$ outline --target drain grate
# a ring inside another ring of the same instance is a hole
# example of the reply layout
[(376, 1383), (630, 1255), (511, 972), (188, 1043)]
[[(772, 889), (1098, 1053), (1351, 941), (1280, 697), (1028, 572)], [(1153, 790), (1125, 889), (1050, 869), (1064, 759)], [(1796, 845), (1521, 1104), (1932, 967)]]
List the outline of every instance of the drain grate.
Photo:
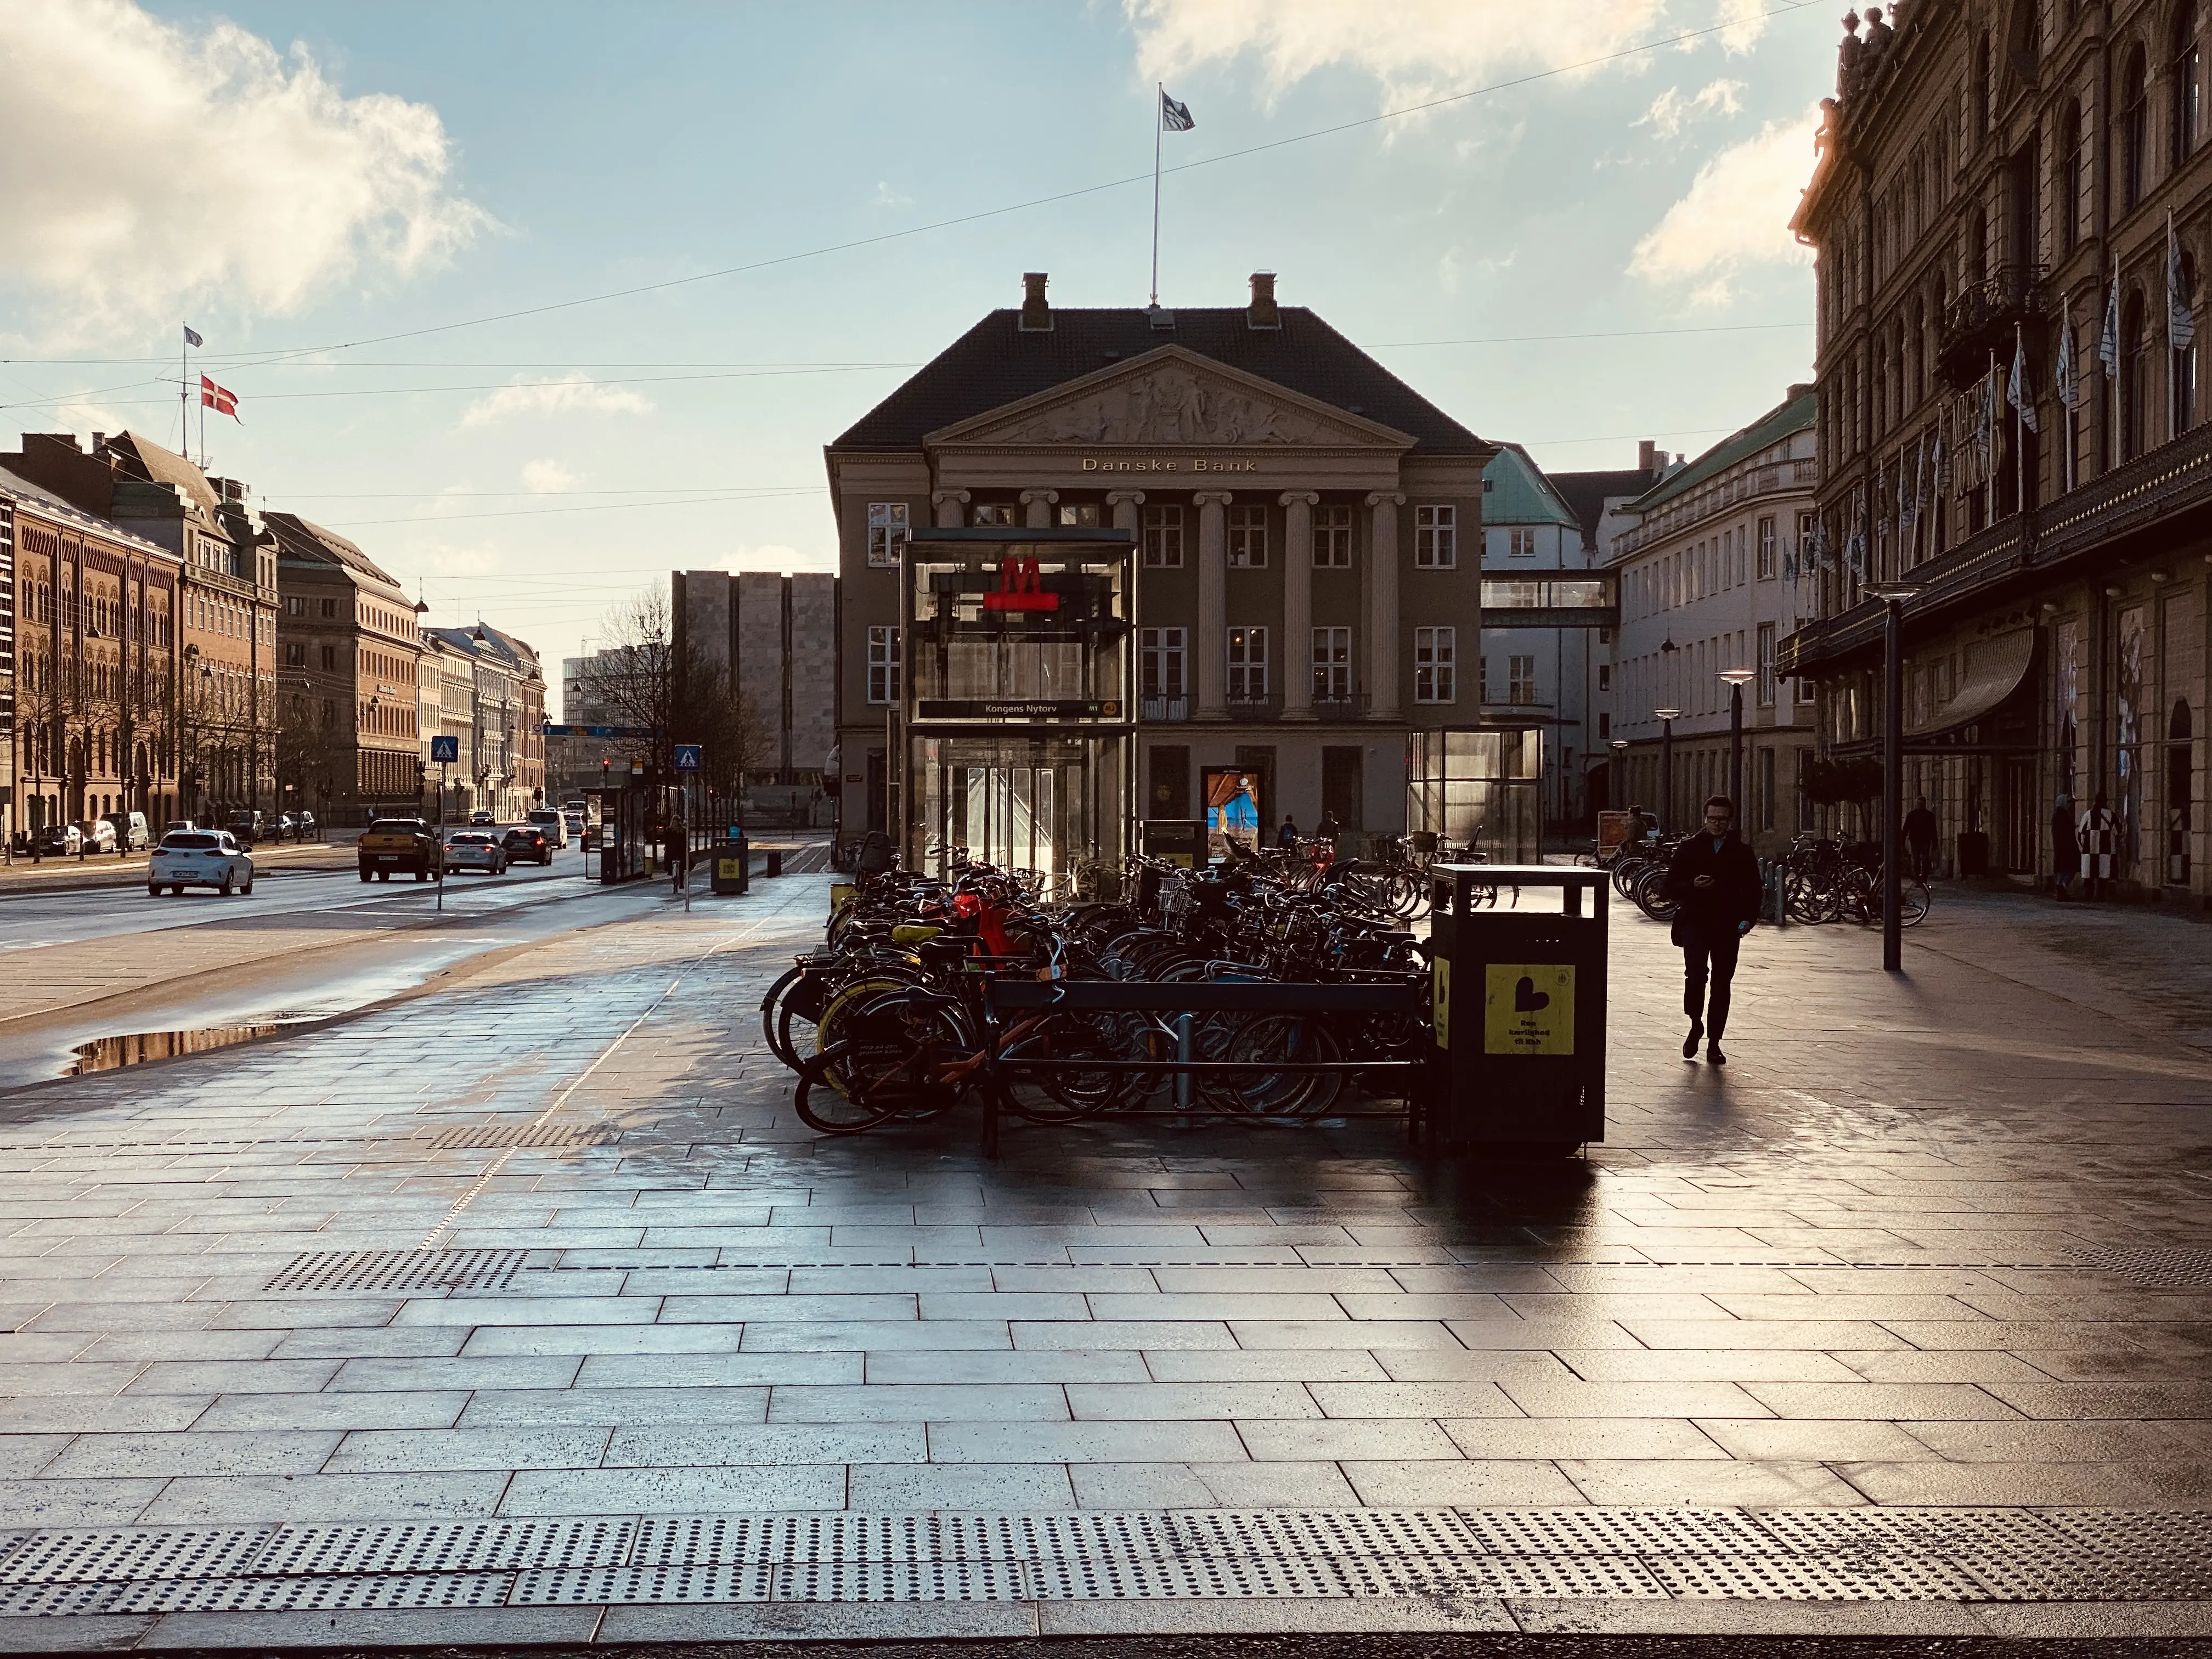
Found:
[(493, 1124), (459, 1126), (441, 1132), (430, 1143), (433, 1151), (483, 1150), (514, 1148), (562, 1148), (599, 1146), (612, 1143), (619, 1133), (613, 1126), (604, 1124)]
[(525, 1266), (529, 1252), (522, 1249), (384, 1250), (302, 1253), (268, 1282), (266, 1291), (398, 1291), (443, 1289), (501, 1289)]
[(2185, 1246), (2087, 1246), (2075, 1252), (2081, 1263), (2111, 1271), (2142, 1286), (2154, 1288), (2194, 1288), (2212, 1285), (2212, 1248)]

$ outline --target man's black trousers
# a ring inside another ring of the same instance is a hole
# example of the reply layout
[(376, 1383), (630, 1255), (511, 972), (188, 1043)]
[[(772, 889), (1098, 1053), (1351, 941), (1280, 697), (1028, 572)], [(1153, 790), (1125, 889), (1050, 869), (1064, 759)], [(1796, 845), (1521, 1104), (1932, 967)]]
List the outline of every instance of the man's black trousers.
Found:
[(1732, 979), (1738, 963), (1741, 936), (1733, 932), (1710, 941), (1693, 930), (1685, 933), (1683, 947), (1686, 971), (1684, 1011), (1693, 1022), (1702, 1020), (1710, 1042), (1718, 1043), (1723, 1036), (1731, 1005)]

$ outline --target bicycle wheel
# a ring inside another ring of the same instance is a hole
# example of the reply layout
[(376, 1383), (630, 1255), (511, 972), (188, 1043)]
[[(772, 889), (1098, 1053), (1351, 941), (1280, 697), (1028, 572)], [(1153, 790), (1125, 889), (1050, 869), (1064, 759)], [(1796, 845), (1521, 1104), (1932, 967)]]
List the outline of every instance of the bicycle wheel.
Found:
[(1900, 926), (1909, 927), (1916, 925), (1926, 916), (1931, 903), (1931, 893), (1927, 883), (1911, 879), (1903, 884), (1900, 891)]
[(822, 1070), (813, 1094), (826, 1121), (834, 1121), (838, 1109), (829, 1103), (823, 1090), (846, 1097), (868, 1127), (889, 1115), (927, 1116), (949, 1108), (959, 1092), (959, 1085), (945, 1080), (946, 1068), (974, 1055), (978, 1047), (951, 1010), (931, 1003), (915, 1004), (903, 988), (878, 994), (843, 1014), (834, 1041), (822, 1052), (837, 1054), (837, 1060)]
[(899, 1107), (888, 1091), (872, 1092), (864, 1089), (856, 1099), (849, 1074), (850, 1051), (846, 1044), (834, 1044), (807, 1060), (801, 1067), (793, 1097), (794, 1112), (807, 1127), (824, 1135), (842, 1136), (863, 1133), (896, 1115)]
[(1118, 1059), (1105, 1035), (1075, 1019), (1060, 1017), (1041, 1030), (1007, 1045), (999, 1054), (1002, 1067), (1013, 1063), (1014, 1069), (1000, 1073), (1000, 1097), (1003, 1109), (1039, 1123), (1073, 1123), (1115, 1108), (1123, 1098), (1125, 1074), (1110, 1070), (1085, 1071), (1054, 1069), (1024, 1073), (1017, 1063), (1024, 1060), (1064, 1061)]
[[(1340, 1058), (1336, 1042), (1316, 1017), (1304, 1013), (1262, 1014), (1245, 1022), (1229, 1040), (1224, 1059), (1276, 1066), (1304, 1062), (1333, 1061)], [(1225, 1093), (1237, 1110), (1255, 1115), (1273, 1117), (1316, 1117), (1327, 1115), (1343, 1092), (1344, 1074), (1275, 1071), (1232, 1075)]]
[(1632, 895), (1635, 902), (1646, 915), (1656, 921), (1670, 922), (1679, 908), (1678, 902), (1666, 897), (1662, 893), (1667, 874), (1666, 866), (1654, 863), (1646, 868), (1638, 878)]

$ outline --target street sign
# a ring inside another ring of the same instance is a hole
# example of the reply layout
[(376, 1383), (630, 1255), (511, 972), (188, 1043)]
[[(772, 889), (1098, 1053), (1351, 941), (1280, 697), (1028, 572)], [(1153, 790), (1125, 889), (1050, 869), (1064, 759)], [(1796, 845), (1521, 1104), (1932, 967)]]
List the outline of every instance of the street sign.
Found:
[(696, 772), (701, 770), (702, 745), (696, 744), (678, 744), (674, 745), (674, 768), (680, 772)]
[(458, 737), (453, 735), (432, 736), (430, 755), (431, 761), (438, 763), (458, 763), (459, 758)]

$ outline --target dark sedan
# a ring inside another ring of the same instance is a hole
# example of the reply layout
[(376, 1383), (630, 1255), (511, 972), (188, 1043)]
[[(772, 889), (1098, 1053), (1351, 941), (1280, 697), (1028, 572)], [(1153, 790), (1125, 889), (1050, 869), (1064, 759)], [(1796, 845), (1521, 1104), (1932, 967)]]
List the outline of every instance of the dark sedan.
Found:
[(505, 831), (501, 844), (510, 860), (518, 862), (527, 858), (542, 865), (550, 865), (553, 860), (555, 848), (543, 830), (536, 825), (520, 825)]

